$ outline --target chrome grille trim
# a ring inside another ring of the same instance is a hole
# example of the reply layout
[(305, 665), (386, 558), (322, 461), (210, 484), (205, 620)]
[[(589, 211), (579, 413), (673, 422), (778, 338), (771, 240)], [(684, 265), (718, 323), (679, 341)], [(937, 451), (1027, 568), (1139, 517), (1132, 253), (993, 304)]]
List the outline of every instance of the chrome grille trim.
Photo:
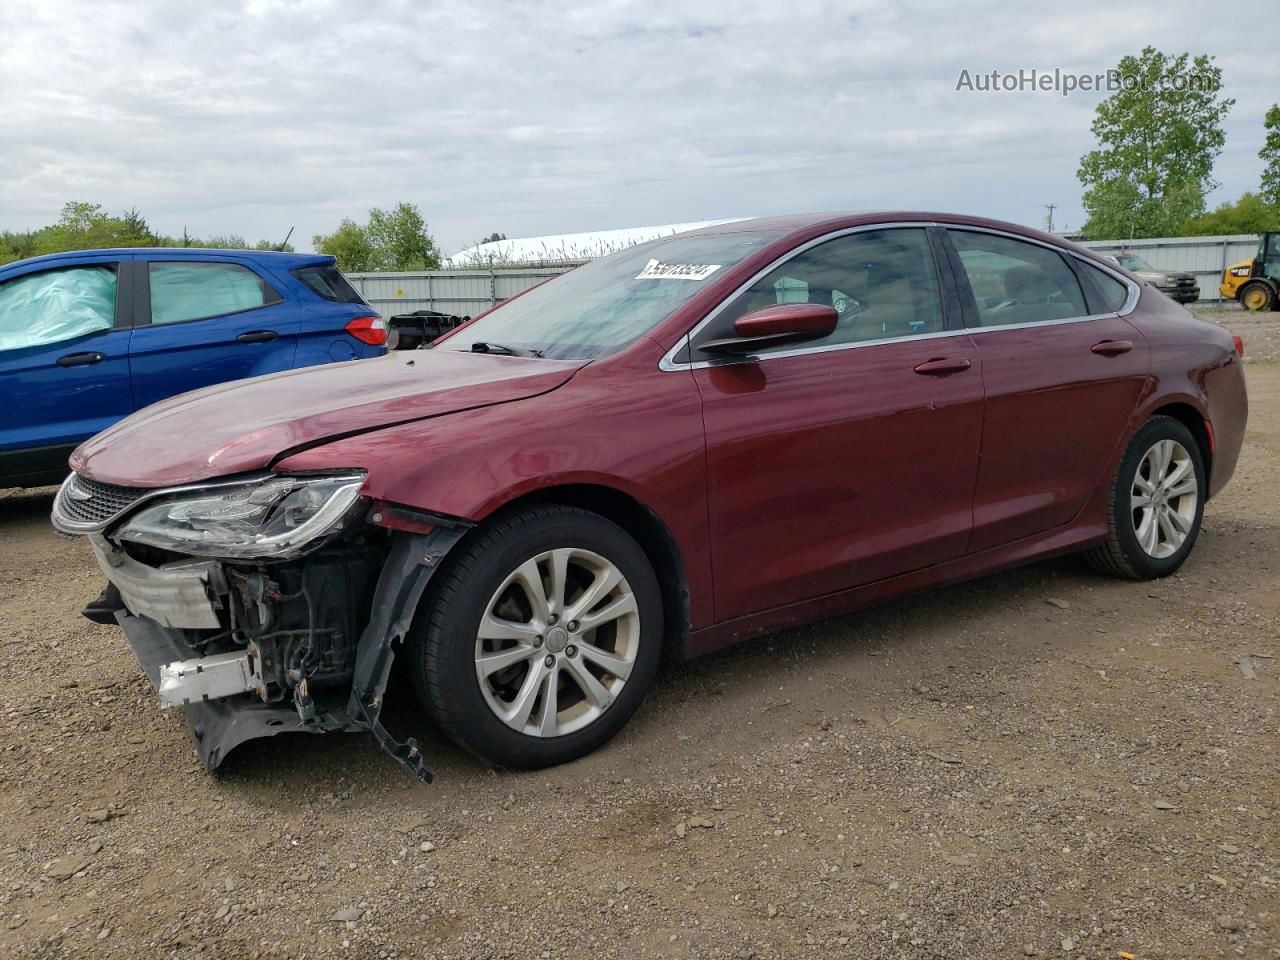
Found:
[(55, 512), (66, 522), (80, 526), (95, 528), (108, 522), (149, 492), (144, 488), (134, 488), (102, 483), (80, 475), (72, 473), (64, 482), (57, 495), (55, 502)]
[(55, 498), (51, 515), (52, 524), (57, 532), (72, 536), (100, 533), (138, 506), (161, 497), (193, 491), (202, 491), (230, 486), (240, 486), (264, 480), (276, 475), (267, 472), (175, 486), (155, 488), (134, 488), (101, 483), (74, 473), (67, 477)]

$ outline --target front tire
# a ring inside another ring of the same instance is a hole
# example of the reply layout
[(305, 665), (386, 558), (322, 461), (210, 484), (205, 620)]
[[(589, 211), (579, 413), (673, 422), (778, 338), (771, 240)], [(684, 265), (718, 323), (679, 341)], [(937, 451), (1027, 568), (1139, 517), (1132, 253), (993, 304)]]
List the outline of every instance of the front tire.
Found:
[(1113, 478), (1108, 508), (1108, 539), (1085, 555), (1092, 566), (1101, 572), (1130, 579), (1147, 580), (1168, 576), (1178, 569), (1190, 554), (1200, 531), (1207, 488), (1203, 460), (1198, 443), (1184, 424), (1169, 416), (1155, 416), (1143, 425), (1131, 441)]
[(621, 527), (598, 515), (571, 507), (548, 506), (507, 515), (465, 540), (429, 593), (410, 639), (409, 652), (415, 692), (440, 727), (459, 744), (492, 764), (517, 768), (540, 768), (570, 761), (599, 747), (615, 735), (637, 709), (658, 668), (663, 634), (661, 591), (645, 552)]

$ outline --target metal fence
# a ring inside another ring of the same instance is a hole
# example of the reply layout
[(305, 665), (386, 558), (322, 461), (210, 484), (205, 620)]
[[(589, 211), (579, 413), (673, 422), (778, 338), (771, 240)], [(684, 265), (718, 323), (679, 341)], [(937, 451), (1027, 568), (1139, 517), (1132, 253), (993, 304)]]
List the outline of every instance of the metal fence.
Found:
[(516, 269), (435, 271), (398, 273), (348, 273), (348, 278), (365, 299), (386, 318), (425, 309), (456, 316), (474, 316), (505, 300), (571, 268), (570, 266)]
[(1233, 235), (1227, 236), (1139, 239), (1128, 241), (1080, 241), (1080, 245), (1100, 253), (1116, 253), (1122, 251), (1131, 251), (1149, 262), (1157, 269), (1192, 273), (1198, 278), (1201, 301), (1217, 301), (1222, 299), (1219, 289), (1223, 272), (1229, 264), (1244, 259), (1251, 259), (1257, 252), (1259, 240), (1258, 235)]
[[(567, 265), (493, 270), (451, 270), (399, 273), (355, 273), (347, 276), (368, 302), (386, 317), (425, 309), (456, 316), (473, 316), (510, 297), (572, 268)], [(1259, 241), (1256, 235), (1144, 239), (1125, 241), (1082, 241), (1081, 245), (1101, 253), (1132, 251), (1162, 270), (1191, 272), (1198, 277), (1202, 300), (1216, 301), (1222, 298), (1218, 289), (1223, 271), (1231, 262), (1253, 257)]]

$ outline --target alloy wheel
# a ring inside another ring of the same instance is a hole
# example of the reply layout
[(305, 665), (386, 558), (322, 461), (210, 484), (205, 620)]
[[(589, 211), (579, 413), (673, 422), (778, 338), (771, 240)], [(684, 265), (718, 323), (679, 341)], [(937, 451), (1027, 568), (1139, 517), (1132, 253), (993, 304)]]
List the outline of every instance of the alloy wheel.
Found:
[(1199, 491), (1194, 463), (1188, 450), (1175, 439), (1161, 439), (1150, 448), (1139, 462), (1131, 490), (1131, 511), (1135, 534), (1140, 548), (1152, 558), (1163, 559), (1172, 556), (1181, 548), (1194, 528), (1199, 499)]
[(617, 697), (635, 665), (640, 639), (640, 616), (635, 595), (619, 569), (605, 557), (586, 549), (567, 547), (543, 552), (529, 559), (510, 572), (487, 603), (475, 641), (475, 673), (487, 705), (503, 723), (522, 734), (538, 737), (562, 736), (580, 730), (598, 719)]

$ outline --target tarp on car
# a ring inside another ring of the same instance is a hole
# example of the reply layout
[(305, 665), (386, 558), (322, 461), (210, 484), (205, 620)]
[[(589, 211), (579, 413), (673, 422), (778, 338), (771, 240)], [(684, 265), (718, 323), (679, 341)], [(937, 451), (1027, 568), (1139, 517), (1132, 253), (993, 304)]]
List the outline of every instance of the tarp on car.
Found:
[(78, 266), (21, 276), (0, 284), (0, 350), (9, 350), (62, 341), (112, 327), (115, 318), (117, 282), (116, 269), (104, 266)]

